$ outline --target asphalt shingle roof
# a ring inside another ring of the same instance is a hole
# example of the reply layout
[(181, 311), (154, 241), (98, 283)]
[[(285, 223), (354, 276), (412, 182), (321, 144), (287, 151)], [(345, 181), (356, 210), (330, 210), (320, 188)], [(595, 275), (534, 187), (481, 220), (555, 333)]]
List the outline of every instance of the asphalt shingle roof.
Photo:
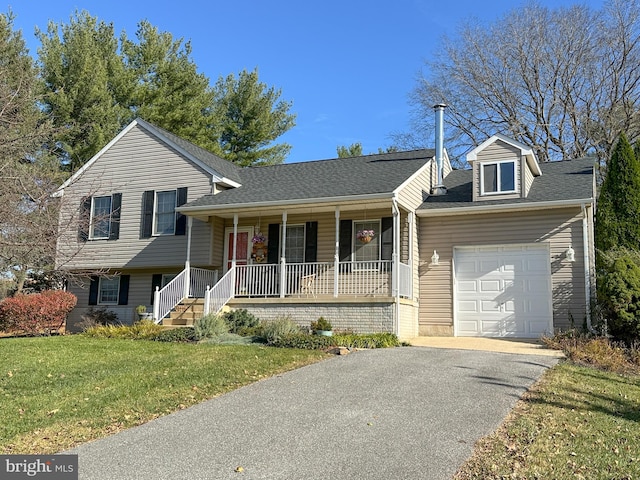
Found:
[(316, 199), (392, 192), (433, 157), (434, 152), (431, 148), (411, 151), (295, 163), (270, 166), (242, 168), (240, 173), (242, 187), (226, 190), (215, 195), (206, 195), (184, 206), (231, 206), (238, 204)]
[(447, 194), (439, 196), (430, 196), (417, 210), (443, 209), (476, 206), (484, 206), (569, 200), (578, 199), (586, 199), (594, 197), (593, 184), (593, 172), (595, 159), (591, 158), (580, 159), (541, 163), (542, 175), (534, 179), (527, 198), (485, 200), (478, 202), (472, 202), (472, 170), (453, 170), (444, 180), (444, 184), (447, 189)]

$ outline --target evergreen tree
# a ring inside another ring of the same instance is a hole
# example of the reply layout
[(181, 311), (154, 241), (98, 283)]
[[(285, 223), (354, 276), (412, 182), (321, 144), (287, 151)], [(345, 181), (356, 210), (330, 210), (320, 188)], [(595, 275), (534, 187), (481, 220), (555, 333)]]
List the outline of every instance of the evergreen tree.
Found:
[(337, 149), (338, 158), (342, 158), (362, 156), (362, 143), (357, 142), (350, 145), (349, 147), (345, 146), (338, 146)]
[(244, 70), (236, 77), (232, 74), (224, 78), (220, 77), (214, 88), (215, 95), (212, 107), (212, 127), (217, 143), (216, 153), (241, 166), (281, 164), (292, 148), (287, 143), (273, 144), (276, 139), (295, 125), (295, 114), (290, 114), (291, 103), (279, 99), (282, 91), (259, 82), (257, 69), (251, 72)]
[(621, 134), (618, 141), (613, 150), (604, 181), (600, 192), (596, 214), (595, 237), (596, 248), (601, 254), (615, 247), (624, 247), (634, 250), (640, 249), (640, 156), (640, 147), (636, 146), (635, 153), (625, 135)]
[(58, 226), (57, 202), (50, 195), (63, 180), (57, 161), (53, 163), (45, 148), (51, 141), (52, 128), (47, 118), (39, 108), (41, 89), (37, 70), (27, 49), (21, 32), (13, 30), (13, 14), (0, 14), (0, 268), (3, 273), (11, 276), (13, 290), (21, 290), (28, 271), (42, 271), (52, 265)]
[(197, 66), (191, 59), (191, 46), (189, 42), (184, 44), (182, 39), (174, 40), (169, 32), (160, 32), (147, 21), (141, 21), (136, 35), (138, 43), (131, 41), (122, 36), (122, 53), (126, 64), (134, 80), (130, 105), (133, 114), (186, 139), (208, 150), (214, 149), (214, 141), (209, 134), (208, 126), (210, 109), (213, 101), (213, 92), (205, 75), (197, 72)]
[(121, 57), (118, 52), (118, 44), (113, 25), (100, 21), (85, 11), (76, 11), (67, 25), (50, 22), (46, 32), (36, 30), (42, 46), (38, 51), (42, 74), (47, 91), (43, 101), (46, 112), (50, 114), (59, 133), (57, 139), (58, 154), (71, 171), (75, 170), (88, 160), (116, 135), (121, 128), (131, 117), (127, 100), (129, 96), (132, 82), (126, 71)]

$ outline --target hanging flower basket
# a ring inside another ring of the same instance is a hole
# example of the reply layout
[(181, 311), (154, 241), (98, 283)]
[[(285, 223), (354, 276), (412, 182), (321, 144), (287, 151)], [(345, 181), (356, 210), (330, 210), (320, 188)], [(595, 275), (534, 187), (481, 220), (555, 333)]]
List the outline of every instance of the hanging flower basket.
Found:
[(356, 236), (359, 241), (363, 243), (369, 243), (373, 238), (375, 234), (374, 230), (361, 230), (357, 232)]
[(257, 244), (262, 244), (266, 243), (266, 237), (261, 233), (263, 232), (258, 232), (260, 233), (255, 234), (252, 239), (252, 243)]

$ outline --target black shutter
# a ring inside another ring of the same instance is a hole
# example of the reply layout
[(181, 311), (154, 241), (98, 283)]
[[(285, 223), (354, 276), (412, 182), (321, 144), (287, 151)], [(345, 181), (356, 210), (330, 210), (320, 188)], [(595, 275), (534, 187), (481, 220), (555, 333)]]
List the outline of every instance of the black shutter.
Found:
[(391, 260), (393, 252), (393, 217), (386, 217), (381, 219), (381, 233), (380, 237), (381, 249), (381, 260)]
[(112, 195), (111, 209), (110, 222), (110, 229), (109, 240), (116, 240), (119, 238), (120, 222), (120, 216), (122, 201), (122, 193), (116, 193)]
[[(176, 222), (175, 235), (185, 235), (186, 231), (186, 216), (180, 213), (176, 213)], [(176, 206), (181, 206), (187, 203), (187, 187), (177, 188), (176, 201)]]
[(318, 221), (313, 221), (311, 222), (306, 222), (305, 243), (305, 252), (304, 261), (308, 263), (317, 261), (317, 245)]
[(352, 253), (352, 231), (353, 225), (352, 220), (340, 220), (339, 244), (339, 258), (340, 262), (346, 262), (351, 261)]
[(121, 275), (120, 277), (119, 288), (118, 305), (128, 305), (128, 295), (129, 291), (130, 275)]
[(84, 197), (81, 202), (79, 216), (78, 242), (87, 242), (89, 235), (89, 231), (91, 203), (91, 197)]
[(89, 299), (88, 304), (91, 305), (97, 305), (99, 285), (99, 278), (96, 276), (92, 276), (91, 279), (89, 289)]
[(162, 274), (153, 274), (152, 277), (152, 282), (151, 305), (155, 304), (154, 303), (154, 299), (156, 288), (157, 287), (162, 288)]
[(155, 196), (155, 192), (152, 190), (143, 192), (142, 205), (141, 238), (149, 238), (152, 236), (153, 218), (153, 211)]
[(267, 258), (267, 262), (273, 264), (279, 263), (279, 242), (280, 224), (269, 224), (268, 229), (268, 235)]

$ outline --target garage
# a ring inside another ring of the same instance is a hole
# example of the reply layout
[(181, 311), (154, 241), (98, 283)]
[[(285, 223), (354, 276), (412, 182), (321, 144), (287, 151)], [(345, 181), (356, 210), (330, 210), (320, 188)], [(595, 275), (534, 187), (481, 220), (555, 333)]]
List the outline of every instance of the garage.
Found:
[(521, 338), (537, 338), (546, 332), (552, 331), (552, 301), (551, 270), (549, 246), (545, 242), (536, 244), (463, 247), (454, 247), (454, 335), (460, 336), (506, 337)]

